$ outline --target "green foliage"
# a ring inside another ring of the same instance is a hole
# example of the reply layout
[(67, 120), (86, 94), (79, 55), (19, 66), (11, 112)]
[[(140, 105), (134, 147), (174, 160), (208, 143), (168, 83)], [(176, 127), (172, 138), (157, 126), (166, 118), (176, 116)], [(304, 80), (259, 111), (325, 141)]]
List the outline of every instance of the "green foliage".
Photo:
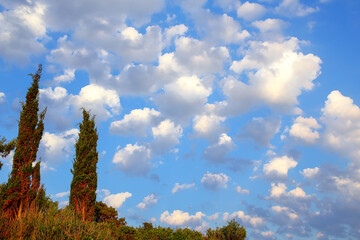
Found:
[(242, 225), (240, 228), (240, 224), (233, 219), (234, 220), (229, 221), (227, 225), (220, 228), (217, 227), (215, 230), (209, 229), (208, 228), (207, 233), (206, 235), (208, 240), (244, 240), (246, 237), (246, 231), (244, 227)]
[(94, 207), (95, 213), (94, 212), (95, 221), (100, 223), (105, 222), (110, 222), (118, 226), (122, 225), (126, 225), (126, 223), (125, 218), (118, 218), (118, 213), (115, 208), (107, 206), (106, 204), (100, 201), (98, 202), (96, 202)]
[[(139, 227), (126, 226), (125, 223), (120, 225), (113, 220), (113, 214), (110, 214), (110, 221), (106, 221), (107, 218), (101, 218), (105, 221), (83, 221), (80, 214), (76, 213), (69, 207), (62, 209), (58, 209), (58, 203), (51, 200), (50, 198), (46, 197), (44, 206), (42, 211), (29, 211), (21, 218), (11, 221), (0, 213), (0, 239), (71, 239), (90, 239), (94, 240), (101, 239), (138, 240), (210, 240), (224, 240), (243, 240), (246, 236), (246, 231), (234, 220), (230, 221), (226, 226), (215, 230), (209, 229), (206, 236), (197, 231), (186, 228), (182, 229), (180, 228), (176, 229), (160, 227), (161, 226), (154, 227), (152, 223), (144, 223)], [(100, 209), (106, 209), (112, 212), (111, 207), (108, 207), (104, 204), (99, 202), (95, 206), (101, 206)]]
[[(18, 136), (16, 141), (16, 146), (13, 161), (12, 171), (10, 176), (4, 193), (3, 194), (3, 200), (0, 207), (3, 213), (9, 218), (22, 217), (20, 216), (31, 208), (39, 207), (38, 201), (44, 198), (45, 194), (42, 186), (40, 186), (40, 161), (35, 164), (40, 141), (42, 137), (44, 126), (43, 120), (44, 120), (46, 109), (38, 115), (39, 107), (38, 99), (39, 91), (39, 83), (41, 76), (42, 67), (40, 64), (36, 74), (31, 74), (33, 81), (31, 86), (28, 90), (26, 97), (26, 102), (22, 106), (22, 110), (20, 116)], [(10, 147), (14, 147), (15, 143), (11, 142)]]
[[(4, 137), (0, 140), (0, 156), (2, 157), (6, 157), (10, 152), (12, 150), (15, 148), (16, 142), (15, 140), (10, 141), (9, 143), (5, 144), (6, 140)], [(0, 171), (3, 165), (0, 161)]]
[(83, 108), (83, 122), (79, 124), (80, 129), (79, 138), (75, 145), (76, 151), (76, 157), (73, 162), (73, 168), (71, 171), (73, 178), (71, 184), (69, 201), (70, 203), (70, 207), (77, 213), (82, 214), (82, 219), (92, 221), (94, 218), (95, 205), (96, 201), (97, 177), (97, 173), (96, 171), (98, 159), (97, 145), (98, 135), (95, 125), (94, 116), (90, 119), (90, 114)]

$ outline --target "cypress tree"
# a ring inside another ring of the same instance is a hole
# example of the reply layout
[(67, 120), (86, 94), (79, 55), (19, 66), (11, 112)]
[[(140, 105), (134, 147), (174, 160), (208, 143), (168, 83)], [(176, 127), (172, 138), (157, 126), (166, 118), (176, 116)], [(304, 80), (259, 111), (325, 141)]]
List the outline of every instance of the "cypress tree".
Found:
[(83, 220), (94, 221), (94, 211), (96, 200), (97, 178), (97, 171), (96, 173), (98, 158), (97, 145), (98, 135), (94, 120), (95, 116), (90, 118), (90, 114), (83, 108), (83, 119), (82, 123), (79, 123), (79, 137), (75, 145), (76, 151), (76, 157), (73, 162), (73, 168), (71, 171), (73, 178), (71, 183), (70, 196), (69, 198), (70, 206), (75, 212), (80, 214)]
[(20, 115), (19, 128), (16, 146), (13, 161), (12, 171), (9, 178), (6, 189), (3, 196), (4, 198), (1, 208), (3, 212), (8, 218), (12, 219), (16, 217), (21, 218), (22, 214), (28, 210), (37, 207), (40, 201), (46, 195), (42, 185), (40, 187), (40, 161), (36, 162), (38, 147), (43, 134), (44, 126), (43, 120), (44, 120), (46, 109), (38, 115), (39, 107), (39, 82), (41, 77), (42, 65), (38, 65), (40, 66), (35, 74), (29, 74), (32, 78), (33, 81), (31, 86), (28, 90), (25, 104), (22, 104), (22, 110)]

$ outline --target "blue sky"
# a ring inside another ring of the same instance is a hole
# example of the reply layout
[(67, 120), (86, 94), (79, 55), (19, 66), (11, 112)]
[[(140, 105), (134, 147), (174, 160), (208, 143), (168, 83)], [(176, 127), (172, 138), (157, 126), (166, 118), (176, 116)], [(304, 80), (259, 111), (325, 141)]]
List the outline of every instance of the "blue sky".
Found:
[[(16, 138), (20, 107), (31, 81), (27, 74), (36, 72), (38, 63), (42, 63), (44, 68), (40, 86), (40, 107), (48, 109), (45, 121), (45, 130), (38, 155), (42, 162), (41, 177), (48, 194), (63, 207), (67, 204), (72, 176), (70, 172), (78, 130), (77, 124), (82, 120), (81, 106), (95, 114), (99, 134), (98, 199), (116, 208), (120, 215), (131, 225), (137, 226), (146, 221), (162, 226), (189, 227), (203, 232), (210, 227), (222, 226), (234, 218), (247, 228), (249, 239), (358, 239), (360, 235), (360, 108), (359, 91), (360, 67), (360, 3), (355, 0), (260, 0), (256, 1), (220, 0), (152, 0), (60, 1), (36, 0), (0, 0), (0, 111), (0, 134), (8, 139)], [(0, 174), (1, 182), (5, 181), (11, 170), (11, 154), (3, 160), (5, 164)]]

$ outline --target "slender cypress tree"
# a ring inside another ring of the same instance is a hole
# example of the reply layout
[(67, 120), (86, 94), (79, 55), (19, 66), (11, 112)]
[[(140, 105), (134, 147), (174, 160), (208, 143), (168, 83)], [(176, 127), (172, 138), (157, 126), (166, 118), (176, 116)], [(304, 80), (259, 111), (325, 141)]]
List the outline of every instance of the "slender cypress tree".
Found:
[(4, 200), (1, 208), (3, 212), (8, 218), (12, 219), (16, 217), (21, 218), (22, 214), (28, 210), (36, 207), (40, 199), (46, 196), (42, 185), (40, 187), (40, 162), (36, 162), (38, 147), (43, 134), (44, 126), (43, 120), (44, 120), (46, 109), (38, 115), (39, 107), (39, 81), (41, 77), (42, 65), (38, 65), (40, 66), (35, 74), (29, 74), (33, 80), (31, 87), (28, 90), (25, 104), (22, 104), (22, 110), (20, 116), (19, 129), (13, 161), (12, 171), (8, 181), (6, 190), (4, 195)]
[(83, 122), (79, 124), (80, 130), (78, 140), (75, 145), (76, 151), (76, 157), (73, 162), (73, 168), (71, 171), (73, 178), (71, 183), (70, 196), (69, 198), (70, 206), (73, 210), (81, 215), (82, 219), (91, 221), (94, 220), (94, 211), (96, 200), (97, 178), (97, 171), (96, 173), (98, 158), (97, 146), (98, 134), (95, 126), (94, 115), (91, 119), (89, 113), (83, 108)]

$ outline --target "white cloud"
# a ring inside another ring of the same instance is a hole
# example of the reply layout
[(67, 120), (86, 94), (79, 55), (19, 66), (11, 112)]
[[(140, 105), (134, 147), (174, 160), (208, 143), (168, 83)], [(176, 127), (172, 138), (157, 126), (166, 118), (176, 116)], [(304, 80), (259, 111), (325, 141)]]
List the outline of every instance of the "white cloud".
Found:
[(46, 51), (42, 41), (43, 39), (47, 38), (46, 31), (46, 25), (43, 17), (46, 7), (46, 6), (38, 2), (30, 4), (21, 4), (13, 6), (7, 11), (2, 11), (0, 14), (0, 45), (2, 46), (0, 50), (0, 56), (7, 62), (12, 62), (20, 64), (24, 64), (29, 61), (31, 55), (38, 55)]
[(244, 189), (239, 186), (237, 186), (235, 190), (237, 193), (242, 194), (250, 194), (250, 191), (248, 189)]
[(261, 232), (261, 235), (266, 238), (273, 238), (275, 235), (275, 233), (271, 231), (267, 231), (265, 232)]
[(317, 167), (313, 168), (307, 168), (303, 170), (300, 172), (304, 177), (308, 178), (312, 178), (316, 176), (319, 172), (320, 169)]
[(0, 105), (6, 102), (6, 98), (5, 93), (1, 92), (0, 93)]
[(116, 209), (121, 207), (122, 205), (126, 200), (128, 198), (132, 196), (132, 194), (128, 192), (123, 192), (125, 193), (112, 194), (108, 196), (106, 196), (103, 200), (103, 202), (109, 206), (110, 206)]
[(331, 150), (329, 151), (335, 151), (344, 156), (349, 157), (353, 164), (360, 168), (360, 108), (354, 104), (352, 99), (343, 95), (338, 91), (332, 91), (328, 96), (323, 109), (322, 107), (322, 115), (321, 120), (326, 127), (324, 132), (322, 135), (325, 146)]
[(165, 40), (164, 40), (167, 45), (170, 45), (171, 40), (175, 37), (179, 36), (183, 36), (188, 30), (188, 26), (187, 28), (184, 24), (178, 24), (180, 25), (176, 25), (169, 28), (165, 29)]
[(106, 89), (98, 85), (91, 84), (82, 88), (79, 94), (72, 97), (72, 102), (75, 108), (75, 111), (80, 111), (81, 108), (84, 108), (89, 111), (90, 110), (92, 114), (96, 115), (96, 119), (101, 120), (106, 120), (114, 115), (118, 115), (121, 109), (120, 99), (116, 92), (117, 91)]
[(284, 112), (300, 113), (299, 109), (294, 107), (298, 102), (297, 97), (301, 94), (303, 90), (311, 90), (314, 86), (313, 81), (320, 73), (320, 58), (311, 54), (304, 55), (303, 53), (298, 53), (300, 41), (294, 37), (280, 42), (250, 42), (250, 48), (246, 51), (246, 55), (242, 60), (233, 62), (230, 69), (239, 74), (246, 73), (250, 82), (246, 84), (230, 77), (223, 80), (223, 88), (224, 94), (228, 97), (228, 101), (223, 104), (225, 109), (236, 114), (243, 112), (250, 108), (251, 106), (264, 104), (268, 105), (276, 110)]
[(257, 19), (261, 17), (265, 14), (266, 10), (266, 9), (263, 5), (256, 3), (251, 3), (247, 1), (239, 6), (238, 5), (237, 12), (237, 16), (241, 18), (243, 18), (247, 20), (253, 20)]
[(282, 120), (271, 117), (265, 118), (257, 117), (259, 118), (253, 118), (251, 122), (246, 124), (244, 128), (243, 127), (243, 132), (240, 133), (240, 137), (245, 138), (249, 138), (253, 140), (257, 145), (271, 147), (270, 141), (273, 137), (279, 130), (281, 126), (281, 121)]
[(226, 118), (221, 116), (219, 116), (212, 114), (205, 114), (203, 115), (196, 115), (193, 119), (193, 128), (195, 132), (195, 136), (199, 137), (203, 137), (208, 139), (212, 139), (216, 136), (218, 136), (223, 129), (219, 125), (226, 120)]
[(269, 32), (279, 32), (284, 28), (286, 24), (283, 20), (279, 19), (272, 19), (270, 18), (262, 21), (261, 20), (253, 22), (252, 22), (251, 26), (252, 25), (260, 30), (260, 32), (264, 32), (262, 33)]
[(263, 166), (263, 171), (266, 176), (272, 178), (286, 178), (289, 170), (296, 167), (298, 163), (291, 157), (285, 156), (281, 156), (283, 157), (276, 157), (270, 160), (271, 161)]
[(315, 129), (319, 129), (321, 127), (315, 119), (311, 117), (309, 118), (305, 118), (300, 116), (295, 119), (295, 120), (289, 131), (289, 135), (294, 138), (299, 139), (305, 142), (306, 143), (311, 144), (315, 143), (317, 139), (319, 139), (320, 136), (317, 130)]
[(42, 137), (40, 144), (39, 151), (39, 156), (41, 157), (41, 161), (45, 166), (50, 167), (59, 164), (63, 161), (67, 160), (74, 152), (73, 148), (75, 143), (78, 137), (79, 129), (72, 129), (63, 132), (57, 133), (53, 133), (45, 132)]
[(192, 227), (201, 225), (202, 221), (202, 217), (207, 216), (201, 212), (196, 212), (195, 215), (191, 215), (187, 212), (184, 212), (180, 210), (174, 210), (171, 214), (167, 211), (166, 211), (161, 214), (160, 221), (163, 223), (175, 226), (188, 226)]
[(143, 109), (133, 109), (130, 113), (125, 115), (123, 119), (119, 121), (115, 121), (111, 123), (110, 128), (111, 133), (125, 135), (134, 135), (140, 137), (146, 137), (147, 133), (148, 127), (154, 124), (155, 120), (160, 117), (160, 112), (153, 109), (145, 108)]
[(229, 181), (229, 177), (226, 174), (222, 173), (218, 174), (215, 174), (208, 172), (207, 173), (206, 172), (201, 180), (202, 185), (203, 184), (205, 188), (213, 191), (217, 191), (221, 189), (222, 188), (227, 188), (227, 182)]
[(144, 175), (150, 170), (151, 164), (151, 150), (144, 146), (136, 144), (135, 145), (127, 144), (126, 147), (116, 152), (113, 158), (113, 163), (117, 164), (120, 169), (127, 174), (134, 175), (140, 175), (138, 176)]
[(189, 77), (182, 77), (178, 79), (174, 82), (164, 86), (164, 93), (159, 95), (155, 98), (155, 101), (159, 106), (161, 112), (172, 119), (176, 120), (185, 121), (190, 117), (201, 111), (203, 105), (207, 102), (207, 98), (211, 93), (211, 88), (205, 86), (199, 78), (195, 76)]
[(290, 220), (289, 219), (293, 221), (294, 220), (295, 220), (299, 219), (299, 215), (295, 213), (296, 212), (292, 210), (287, 207), (283, 207), (276, 205), (278, 206), (273, 206), (272, 205), (271, 210), (277, 213), (278, 214), (283, 214), (289, 218), (286, 220)]
[(341, 177), (333, 176), (332, 178), (334, 181), (337, 188), (339, 192), (340, 193), (347, 197), (347, 199), (355, 199), (356, 201), (360, 201), (360, 181), (356, 181), (355, 179), (351, 178)]
[[(45, 19), (51, 28), (58, 31), (66, 31), (77, 27), (82, 24), (91, 22), (91, 21), (96, 20), (99, 22), (106, 22), (110, 25), (117, 27), (127, 18), (131, 19), (138, 26), (146, 23), (149, 21), (152, 14), (158, 12), (164, 7), (164, 0), (151, 0), (144, 2), (140, 0), (136, 0), (132, 1), (128, 0), (114, 1), (110, 0), (106, 0), (102, 2), (81, 0), (74, 2), (69, 0), (65, 0), (61, 2), (52, 2), (50, 4), (43, 0), (40, 1), (47, 3), (47, 9)], [(91, 27), (96, 29), (96, 25)]]
[(70, 195), (70, 191), (66, 191), (68, 192), (61, 192), (54, 195), (55, 198), (60, 198), (65, 197)]
[(144, 209), (146, 209), (153, 206), (157, 204), (158, 200), (158, 198), (155, 194), (151, 194), (145, 197), (144, 198), (142, 202), (137, 205), (137, 208)]
[(230, 214), (227, 212), (226, 211), (223, 215), (223, 220), (225, 221), (229, 221), (233, 219), (239, 220), (242, 225), (243, 223), (243, 225), (255, 228), (260, 228), (264, 226), (265, 224), (265, 219), (255, 216), (255, 217), (248, 215), (247, 215), (242, 211), (238, 211), (231, 214)]
[(176, 192), (188, 189), (195, 187), (195, 183), (187, 184), (182, 184), (176, 183), (173, 189), (172, 188), (172, 193), (175, 194)]
[(273, 198), (277, 199), (278, 198), (282, 198), (287, 197), (293, 199), (306, 199), (310, 197), (310, 196), (306, 194), (302, 188), (298, 187), (288, 192), (286, 192), (287, 188), (285, 184), (283, 183), (271, 183), (271, 189), (269, 190), (270, 194), (270, 197)]
[(279, 6), (275, 8), (275, 12), (282, 14), (282, 15), (293, 16), (303, 17), (315, 12), (319, 9), (317, 8), (308, 7), (300, 3), (300, 0), (282, 0), (282, 1)]
[(235, 145), (231, 137), (229, 137), (226, 133), (222, 133), (218, 138), (218, 142), (211, 145), (206, 148), (203, 153), (203, 157), (208, 160), (212, 163), (218, 164), (220, 163), (224, 163), (230, 160), (231, 159), (225, 156), (230, 152), (230, 151), (235, 149)]
[(75, 69), (65, 69), (63, 75), (56, 76), (54, 79), (54, 81), (59, 82), (70, 82), (74, 80), (75, 78)]
[(164, 74), (170, 74), (177, 73), (177, 76), (190, 76), (194, 74), (200, 76), (217, 73), (222, 71), (225, 63), (228, 59), (230, 55), (228, 49), (225, 47), (214, 47), (203, 41), (187, 37), (181, 37), (175, 40), (175, 45), (176, 51), (171, 53), (167, 53), (163, 55), (159, 58), (159, 70)]
[(181, 126), (179, 125), (175, 126), (174, 122), (173, 122), (168, 119), (162, 121), (159, 125), (152, 128), (152, 132), (154, 139), (154, 140), (151, 144), (151, 148), (155, 155), (156, 154), (160, 154), (168, 152), (170, 148), (174, 146), (175, 145), (180, 143), (179, 139), (182, 137), (183, 130)]

